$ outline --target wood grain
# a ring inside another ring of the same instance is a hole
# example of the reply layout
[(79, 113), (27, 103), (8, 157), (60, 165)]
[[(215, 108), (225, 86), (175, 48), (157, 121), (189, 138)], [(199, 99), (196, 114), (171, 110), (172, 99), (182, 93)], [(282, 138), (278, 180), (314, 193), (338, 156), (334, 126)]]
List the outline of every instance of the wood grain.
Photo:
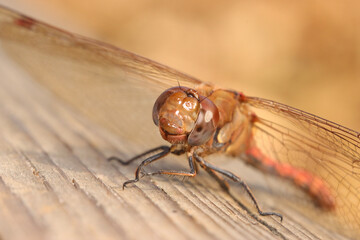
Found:
[[(261, 184), (251, 184), (260, 204), (264, 210), (279, 211), (285, 216), (282, 223), (275, 217), (260, 217), (243, 192), (235, 191), (231, 197), (219, 188), (214, 180), (204, 173), (200, 173), (196, 178), (184, 181), (175, 178), (161, 177), (144, 178), (138, 183), (122, 190), (122, 183), (133, 176), (136, 163), (125, 167), (105, 161), (108, 156), (121, 154), (122, 145), (127, 139), (120, 139), (85, 119), (33, 82), (29, 76), (9, 60), (1, 52), (0, 77), (0, 197), (0, 235), (2, 239), (345, 239), (323, 228), (282, 203), (276, 196), (261, 190)], [(165, 167), (182, 167), (181, 162), (172, 161), (158, 166)], [(134, 150), (134, 154), (146, 150), (139, 146)], [(248, 173), (250, 181), (260, 176)], [(233, 169), (232, 163), (224, 162), (228, 169)], [(276, 207), (281, 204), (281, 208)]]

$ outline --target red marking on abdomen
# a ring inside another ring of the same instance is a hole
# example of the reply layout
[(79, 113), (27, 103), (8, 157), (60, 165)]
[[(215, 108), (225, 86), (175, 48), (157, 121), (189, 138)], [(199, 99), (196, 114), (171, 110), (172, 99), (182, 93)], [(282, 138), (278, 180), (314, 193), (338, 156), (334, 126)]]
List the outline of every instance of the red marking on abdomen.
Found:
[(15, 19), (15, 24), (28, 29), (32, 29), (31, 28), (34, 24), (37, 21), (31, 18), (26, 16), (22, 16), (22, 18)]
[(335, 200), (327, 184), (320, 178), (308, 172), (303, 169), (293, 167), (290, 164), (280, 163), (264, 155), (258, 147), (253, 147), (248, 149), (246, 153), (250, 158), (253, 158), (249, 163), (255, 167), (278, 176), (286, 178), (294, 182), (294, 184), (310, 195), (319, 207), (328, 210), (333, 210), (335, 207)]

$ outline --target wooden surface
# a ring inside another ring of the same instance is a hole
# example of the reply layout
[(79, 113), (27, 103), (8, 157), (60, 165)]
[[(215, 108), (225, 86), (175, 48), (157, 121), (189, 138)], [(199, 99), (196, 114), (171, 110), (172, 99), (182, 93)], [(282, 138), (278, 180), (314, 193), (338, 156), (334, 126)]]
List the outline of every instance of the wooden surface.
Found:
[[(121, 143), (127, 139), (120, 139), (83, 118), (33, 82), (29, 76), (10, 61), (1, 52), (0, 77), (0, 206), (0, 239), (342, 239), (341, 237), (322, 228), (319, 224), (304, 217), (267, 192), (261, 192), (261, 183), (252, 187), (263, 210), (277, 211), (285, 216), (282, 223), (275, 217), (259, 217), (251, 203), (242, 191), (236, 191), (232, 197), (219, 188), (214, 180), (202, 172), (194, 179), (185, 180), (165, 177), (144, 178), (138, 183), (122, 190), (122, 183), (133, 176), (137, 163), (125, 166), (107, 162), (106, 158), (112, 155), (121, 155)], [(162, 166), (179, 167), (180, 161)], [(145, 150), (139, 145), (133, 153), (140, 153)], [(260, 175), (247, 174), (250, 181)], [(233, 170), (231, 163), (225, 162), (227, 169)]]

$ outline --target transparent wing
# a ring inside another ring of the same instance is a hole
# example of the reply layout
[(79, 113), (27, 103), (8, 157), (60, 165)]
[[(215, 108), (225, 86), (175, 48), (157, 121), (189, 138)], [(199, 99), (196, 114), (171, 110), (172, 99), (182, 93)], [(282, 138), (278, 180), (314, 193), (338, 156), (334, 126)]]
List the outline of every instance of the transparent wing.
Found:
[(332, 229), (337, 229), (349, 236), (360, 236), (360, 133), (335, 123), (295, 108), (269, 100), (255, 97), (247, 97), (248, 103), (252, 106), (259, 117), (259, 121), (255, 125), (255, 140), (264, 153), (274, 159), (282, 163), (289, 163), (294, 166), (304, 169), (323, 179), (329, 186), (336, 200), (336, 207), (335, 212), (323, 216), (322, 222), (326, 225), (331, 225)]
[(190, 87), (195, 87), (200, 81), (158, 63), (104, 43), (66, 32), (9, 10), (0, 7), (0, 42), (2, 47), (8, 55), (28, 71), (38, 81), (86, 116), (106, 127), (113, 132), (130, 141), (143, 144), (145, 149), (149, 143), (157, 145), (156, 140), (150, 138), (155, 135), (161, 141), (156, 128), (152, 122), (152, 106), (158, 96), (166, 89), (179, 84)]

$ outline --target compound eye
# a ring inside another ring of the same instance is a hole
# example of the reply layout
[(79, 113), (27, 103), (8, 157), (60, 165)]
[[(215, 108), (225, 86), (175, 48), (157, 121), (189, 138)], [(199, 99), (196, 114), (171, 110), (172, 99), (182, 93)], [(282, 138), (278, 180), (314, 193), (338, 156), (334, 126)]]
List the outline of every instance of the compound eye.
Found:
[(189, 145), (193, 146), (197, 146), (205, 144), (212, 137), (216, 130), (219, 118), (219, 113), (217, 108), (214, 103), (210, 100), (209, 99), (205, 99), (201, 101), (201, 108), (194, 128), (190, 134), (189, 133), (188, 141)]
[(153, 113), (152, 111), (153, 120), (155, 124), (155, 125), (159, 126), (159, 113), (160, 109), (164, 104), (169, 97), (176, 92), (178, 92), (182, 90), (178, 88), (180, 87), (172, 87), (174, 88), (170, 88), (163, 92), (157, 99), (153, 107)]

